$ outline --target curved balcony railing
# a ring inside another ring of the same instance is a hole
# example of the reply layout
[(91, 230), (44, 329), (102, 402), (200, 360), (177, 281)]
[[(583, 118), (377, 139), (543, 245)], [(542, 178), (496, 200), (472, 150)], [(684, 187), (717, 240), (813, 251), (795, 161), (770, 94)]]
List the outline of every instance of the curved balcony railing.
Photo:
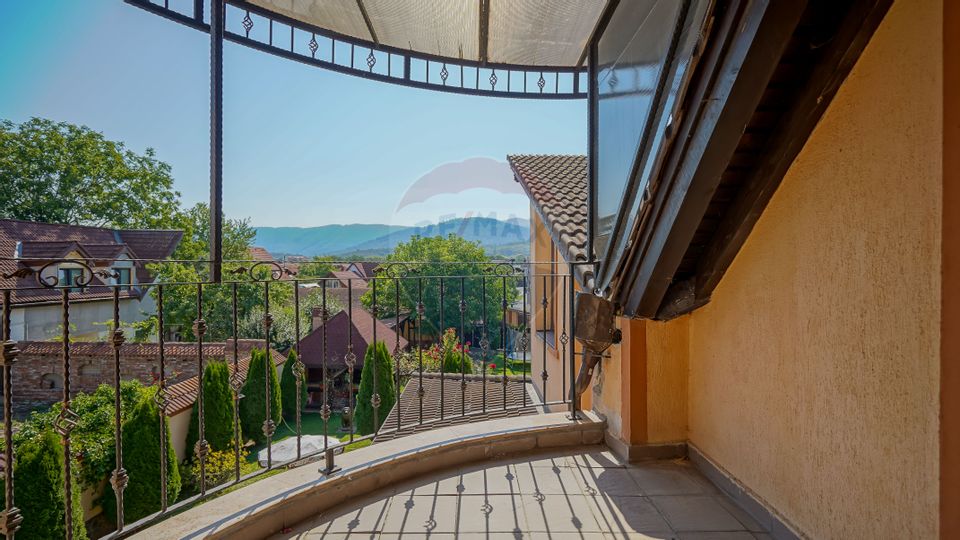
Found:
[[(147, 266), (157, 279), (147, 284), (120, 283), (110, 261), (69, 259), (19, 262), (16, 271), (2, 277), (16, 280), (17, 287), (2, 289), (5, 512), (0, 523), (8, 539), (21, 527), (30, 527), (30, 517), (17, 510), (14, 483), (30, 480), (15, 477), (17, 416), (36, 404), (23, 402), (29, 364), (16, 361), (28, 347), (41, 348), (57, 357), (60, 379), (45, 390), (59, 393), (56, 420), (51, 423), (62, 444), (66, 531), (69, 538), (77, 516), (71, 499), (79, 458), (71, 449), (71, 439), (79, 419), (71, 404), (79, 392), (93, 389), (78, 387), (78, 351), (95, 346), (109, 353), (109, 384), (113, 390), (113, 470), (108, 479), (115, 496), (116, 522), (109, 537), (122, 537), (216, 493), (277, 468), (322, 459), (321, 474), (336, 473), (335, 455), (360, 442), (397, 437), (436, 425), (490, 418), (490, 414), (523, 414), (560, 407), (576, 411), (578, 399), (571, 399), (575, 360), (572, 334), (574, 281), (570, 267), (553, 262), (380, 262), (371, 274), (299, 275), (290, 264), (270, 261), (232, 261), (223, 264), (225, 282), (175, 281), (166, 266), (206, 268), (206, 261), (123, 260)], [(128, 413), (121, 400), (121, 381), (144, 377), (145, 364), (149, 364), (161, 419), (169, 418), (174, 402), (184, 398), (172, 391), (195, 375), (197, 440), (188, 459), (200, 468), (198, 493), (174, 502), (167, 492), (169, 446), (175, 443), (162, 428), (157, 441), (161, 498), (157, 511), (133, 523), (124, 523), (124, 490), (130, 480), (123, 457), (123, 425)], [(263, 395), (272, 395), (270, 369), (276, 369), (278, 353), (292, 355), (296, 386), (295, 415), (287, 429), (296, 443), (295, 455), (286, 460), (274, 457), (277, 429), (274, 399), (264, 399), (262, 431), (267, 441), (262, 468), (242, 473), (241, 400), (246, 377), (240, 347), (265, 350)], [(228, 481), (209, 486), (206, 471), (211, 450), (205, 436), (212, 427), (205, 424), (203, 374), (211, 361), (226, 361), (231, 374), (234, 469)], [(38, 298), (59, 308), (59, 333), (40, 345), (15, 340), (13, 314)], [(90, 301), (109, 304), (111, 315), (95, 345), (77, 342), (71, 334), (73, 313)], [(372, 381), (358, 375), (367, 358), (377, 359), (375, 347), (357, 351), (361, 343), (380, 344), (388, 353), (389, 372), (368, 368)], [(323, 448), (304, 448), (304, 419), (313, 414), (322, 424)], [(154, 309), (141, 314), (140, 332), (132, 331), (121, 306), (130, 298)], [(331, 442), (331, 420), (339, 413), (350, 421), (339, 442)], [(359, 434), (355, 420), (359, 408), (373, 413), (373, 431)], [(156, 356), (133, 355), (133, 339), (149, 343)], [(369, 403), (358, 403), (357, 381), (370, 387)], [(173, 379), (171, 341), (175, 341), (181, 377)], [(81, 271), (61, 274), (55, 270), (62, 264)], [(280, 320), (278, 314), (292, 308), (293, 317)], [(305, 383), (310, 391), (307, 403), (301, 402)], [(213, 341), (223, 341), (222, 349), (210, 349)], [(538, 328), (538, 339), (532, 339), (531, 326)]]
[[(587, 95), (587, 69), (580, 67), (535, 66), (509, 64), (483, 63), (420, 53), (354, 38), (283, 16), (243, 0), (227, 0), (224, 36), (227, 40), (288, 59), (334, 71), (387, 83), (454, 93), (499, 97), (538, 99), (585, 99)], [(210, 26), (202, 0), (190, 2), (163, 0), (124, 0), (129, 4), (198, 30), (209, 32)]]

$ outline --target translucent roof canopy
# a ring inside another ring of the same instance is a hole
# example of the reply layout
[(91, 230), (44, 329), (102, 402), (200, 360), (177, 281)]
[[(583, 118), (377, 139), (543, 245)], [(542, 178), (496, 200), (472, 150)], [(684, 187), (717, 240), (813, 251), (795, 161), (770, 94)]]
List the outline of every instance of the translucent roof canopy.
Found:
[(530, 67), (577, 67), (584, 63), (586, 45), (607, 0), (248, 0), (237, 4), (245, 3), (307, 25), (366, 42), (450, 60)]

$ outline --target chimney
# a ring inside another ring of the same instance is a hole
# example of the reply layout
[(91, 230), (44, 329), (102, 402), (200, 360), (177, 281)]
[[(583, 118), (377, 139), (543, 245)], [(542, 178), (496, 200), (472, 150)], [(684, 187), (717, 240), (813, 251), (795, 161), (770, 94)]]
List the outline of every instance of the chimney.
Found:
[(317, 306), (311, 308), (311, 331), (314, 331), (322, 325), (322, 307)]

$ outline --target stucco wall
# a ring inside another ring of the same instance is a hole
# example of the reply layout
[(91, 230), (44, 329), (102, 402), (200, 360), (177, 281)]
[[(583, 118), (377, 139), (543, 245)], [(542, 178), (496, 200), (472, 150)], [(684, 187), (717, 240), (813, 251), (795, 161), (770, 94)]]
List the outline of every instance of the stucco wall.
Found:
[(942, 99), (941, 1), (937, 0), (896, 1), (713, 295), (712, 301), (689, 318), (689, 435), (690, 441), (809, 536), (816, 538), (933, 538), (937, 535), (941, 173)]
[(645, 321), (647, 357), (646, 366), (647, 390), (646, 423), (646, 443), (657, 443), (680, 442), (687, 440), (689, 359), (688, 339), (689, 329), (689, 317), (682, 317), (669, 322)]

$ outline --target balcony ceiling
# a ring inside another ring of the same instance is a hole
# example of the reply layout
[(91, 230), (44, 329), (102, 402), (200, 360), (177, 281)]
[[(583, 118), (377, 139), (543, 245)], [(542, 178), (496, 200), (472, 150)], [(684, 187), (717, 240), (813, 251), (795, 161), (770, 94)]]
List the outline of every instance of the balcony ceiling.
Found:
[(552, 67), (575, 67), (583, 64), (586, 44), (606, 4), (606, 0), (249, 0), (243, 2), (291, 19), (359, 40), (453, 60), (466, 60), (484, 63)]

